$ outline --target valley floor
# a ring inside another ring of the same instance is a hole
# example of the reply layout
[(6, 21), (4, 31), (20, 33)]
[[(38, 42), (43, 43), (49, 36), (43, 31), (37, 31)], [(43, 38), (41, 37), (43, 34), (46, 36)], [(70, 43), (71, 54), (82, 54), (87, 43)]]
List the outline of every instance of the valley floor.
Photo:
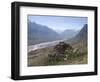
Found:
[(60, 61), (56, 62), (54, 61), (52, 64), (49, 60), (48, 54), (52, 54), (54, 51), (53, 52), (53, 47), (47, 47), (49, 48), (45, 48), (32, 51), (29, 53), (28, 54), (28, 66), (42, 66), (55, 65), (72, 65), (83, 64), (87, 64), (88, 63), (87, 60), (88, 56), (87, 58), (87, 53), (84, 53), (84, 54), (77, 57), (73, 58), (69, 60)]

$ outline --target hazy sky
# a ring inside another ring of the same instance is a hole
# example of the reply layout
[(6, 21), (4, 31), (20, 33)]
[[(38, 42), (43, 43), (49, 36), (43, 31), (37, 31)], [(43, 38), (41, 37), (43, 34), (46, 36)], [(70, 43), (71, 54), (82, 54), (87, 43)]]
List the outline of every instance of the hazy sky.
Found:
[(84, 25), (85, 24), (89, 23), (88, 22), (88, 18), (86, 17), (73, 17), (69, 16), (71, 17), (67, 16), (39, 16), (35, 15), (37, 16), (33, 15), (29, 15), (28, 18), (31, 22), (35, 22), (39, 24), (41, 24), (47, 26), (52, 29), (56, 31), (56, 32), (60, 32), (58, 33), (65, 31), (63, 30), (69, 29), (80, 30)]

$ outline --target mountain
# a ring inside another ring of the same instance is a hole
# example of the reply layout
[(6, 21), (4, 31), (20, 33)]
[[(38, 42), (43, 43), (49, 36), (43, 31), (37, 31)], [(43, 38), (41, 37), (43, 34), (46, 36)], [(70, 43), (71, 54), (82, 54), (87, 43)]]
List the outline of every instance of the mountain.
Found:
[(62, 38), (67, 39), (67, 40), (75, 36), (78, 32), (79, 31), (71, 30), (65, 30), (65, 31), (61, 33)]
[(86, 41), (87, 39), (87, 35), (88, 37), (87, 32), (87, 30), (88, 26), (89, 25), (85, 24), (78, 34), (73, 38), (77, 40)]
[(68, 42), (74, 47), (75, 47), (79, 48), (80, 46), (80, 48), (84, 46), (86, 49), (87, 47), (87, 42), (88, 36), (87, 38), (88, 34), (88, 26), (89, 25), (85, 24), (82, 29), (81, 29), (77, 35), (70, 39), (65, 42), (69, 43)]
[(37, 44), (43, 42), (50, 41), (59, 40), (60, 38), (58, 33), (51, 29), (46, 26), (38, 24), (34, 22), (32, 22), (28, 20), (28, 45), (32, 45)]

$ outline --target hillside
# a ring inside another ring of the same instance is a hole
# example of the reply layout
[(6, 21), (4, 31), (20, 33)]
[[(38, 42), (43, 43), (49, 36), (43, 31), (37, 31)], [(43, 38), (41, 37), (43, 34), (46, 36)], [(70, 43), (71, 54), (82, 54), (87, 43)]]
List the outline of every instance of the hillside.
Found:
[(87, 30), (88, 26), (89, 25), (85, 24), (78, 34), (73, 38), (73, 40), (82, 41), (86, 41), (87, 39)]
[(86, 23), (81, 30), (78, 32), (80, 33), (78, 33), (72, 38), (66, 41), (66, 42), (70, 42), (72, 44), (77, 44), (81, 43), (82, 44), (86, 44), (87, 46), (87, 39), (88, 39), (87, 35), (88, 37), (87, 32), (88, 25)]

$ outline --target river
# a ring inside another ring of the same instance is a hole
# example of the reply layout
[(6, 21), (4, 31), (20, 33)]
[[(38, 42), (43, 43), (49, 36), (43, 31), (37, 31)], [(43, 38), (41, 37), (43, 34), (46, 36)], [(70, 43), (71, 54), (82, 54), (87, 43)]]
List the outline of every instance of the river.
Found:
[(35, 50), (44, 48), (54, 46), (58, 44), (59, 42), (66, 41), (64, 40), (55, 40), (57, 41), (46, 42), (42, 43), (29, 46), (28, 47), (28, 52), (33, 51)]

